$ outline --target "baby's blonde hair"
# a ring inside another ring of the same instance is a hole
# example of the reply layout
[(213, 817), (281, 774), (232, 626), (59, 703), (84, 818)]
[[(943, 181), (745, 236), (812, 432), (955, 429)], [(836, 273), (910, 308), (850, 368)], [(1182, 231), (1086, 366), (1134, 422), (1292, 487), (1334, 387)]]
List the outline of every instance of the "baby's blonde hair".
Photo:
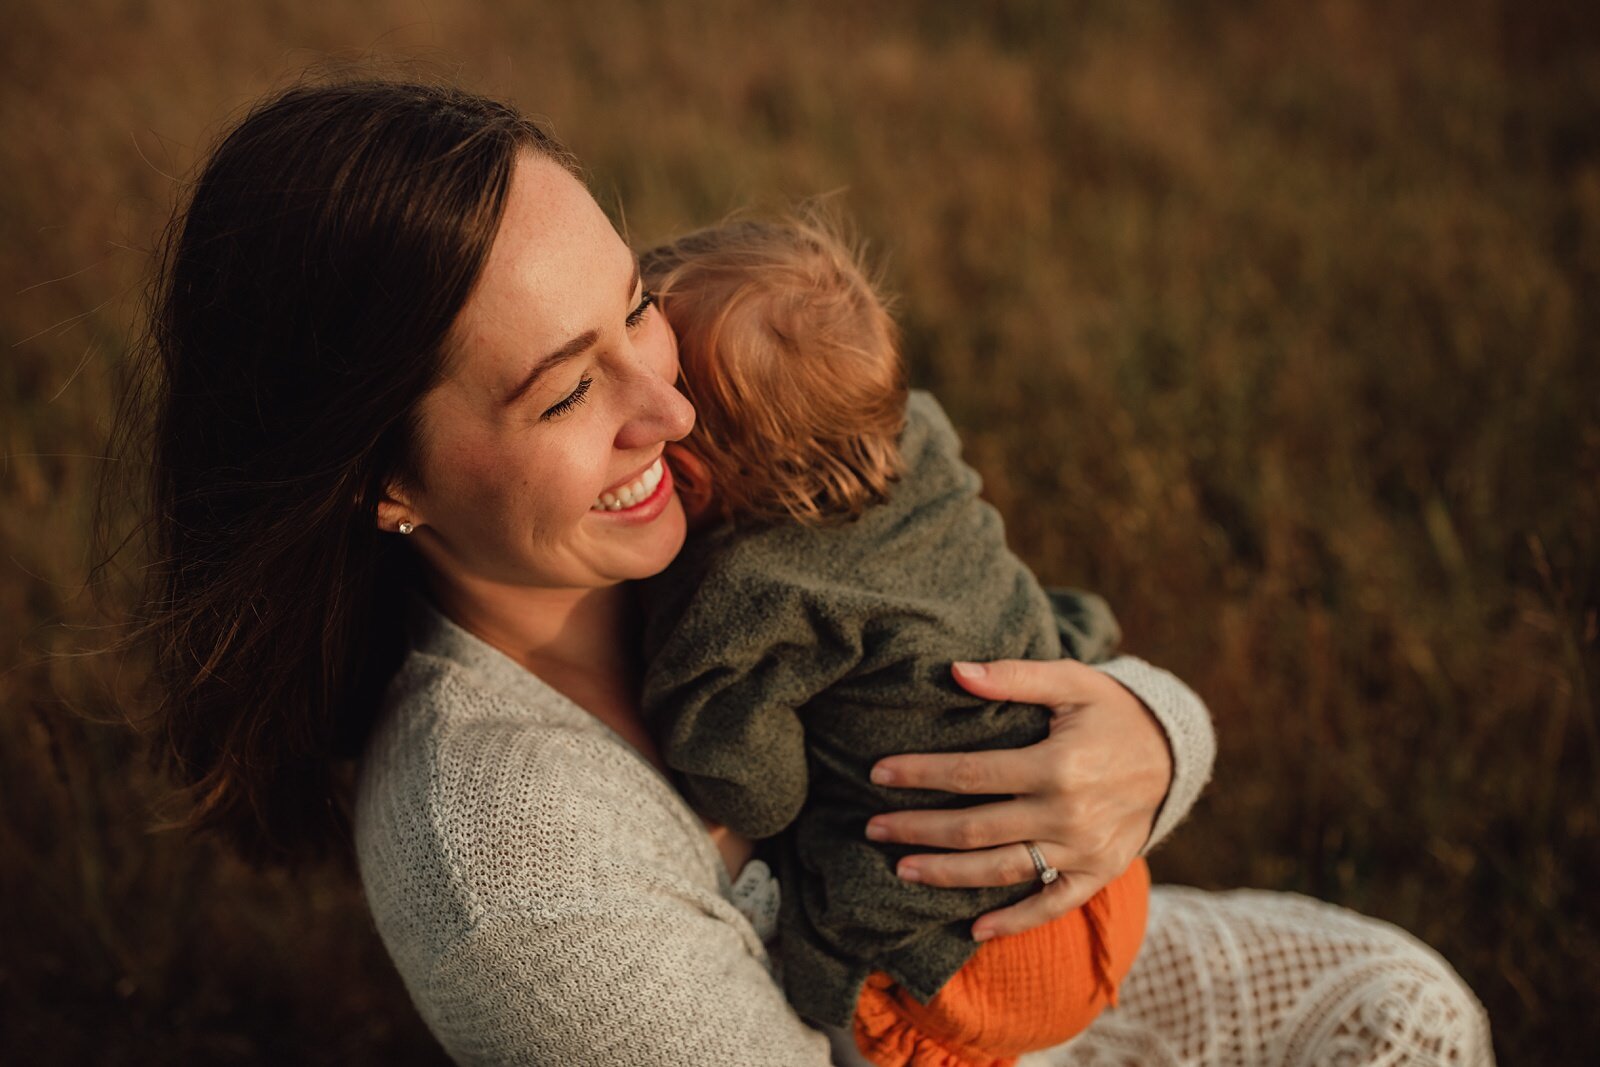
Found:
[(906, 387), (895, 326), (876, 284), (863, 268), (859, 249), (836, 220), (817, 209), (773, 220), (740, 219), (695, 232), (643, 255), (642, 271), (678, 337), (683, 390), (698, 412), (694, 431), (681, 444), (707, 467), (713, 500), (724, 519), (762, 523), (795, 521), (816, 526), (847, 520), (885, 499), (902, 466), (897, 442), (904, 425)]

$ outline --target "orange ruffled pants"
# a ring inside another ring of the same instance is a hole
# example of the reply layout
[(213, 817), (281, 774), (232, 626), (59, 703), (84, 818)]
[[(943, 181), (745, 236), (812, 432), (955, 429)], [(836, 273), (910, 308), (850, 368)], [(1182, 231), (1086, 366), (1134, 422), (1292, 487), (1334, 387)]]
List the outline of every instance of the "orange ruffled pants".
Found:
[(882, 1067), (1009, 1067), (1023, 1053), (1060, 1044), (1087, 1028), (1104, 1007), (1116, 1003), (1116, 989), (1131, 968), (1145, 933), (1150, 888), (1149, 871), (1140, 858), (1085, 905), (1035, 930), (982, 943), (971, 958), (926, 1005), (919, 1003), (881, 971), (868, 977), (857, 1005), (853, 1028), (856, 1044), (870, 1061)]

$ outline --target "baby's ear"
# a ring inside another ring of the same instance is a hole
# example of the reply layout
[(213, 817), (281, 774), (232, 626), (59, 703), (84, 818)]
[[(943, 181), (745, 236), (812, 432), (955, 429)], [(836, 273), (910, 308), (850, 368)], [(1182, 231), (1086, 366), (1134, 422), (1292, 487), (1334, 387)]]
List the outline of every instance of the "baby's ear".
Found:
[(675, 442), (666, 444), (664, 455), (672, 470), (676, 489), (688, 519), (692, 523), (706, 515), (710, 510), (713, 498), (711, 473), (707, 465), (695, 453)]

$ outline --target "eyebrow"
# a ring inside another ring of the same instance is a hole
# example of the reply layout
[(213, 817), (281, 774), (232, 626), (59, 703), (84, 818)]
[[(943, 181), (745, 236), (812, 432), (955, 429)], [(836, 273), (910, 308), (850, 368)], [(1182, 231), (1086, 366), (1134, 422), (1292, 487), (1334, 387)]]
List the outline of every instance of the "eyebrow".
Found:
[[(543, 375), (587, 351), (599, 339), (599, 330), (590, 329), (572, 338), (538, 362), (518, 385), (507, 394), (504, 403), (508, 406), (515, 403), (532, 388)], [(624, 300), (631, 300), (633, 292), (638, 288), (641, 276), (639, 257), (633, 256), (633, 266)]]

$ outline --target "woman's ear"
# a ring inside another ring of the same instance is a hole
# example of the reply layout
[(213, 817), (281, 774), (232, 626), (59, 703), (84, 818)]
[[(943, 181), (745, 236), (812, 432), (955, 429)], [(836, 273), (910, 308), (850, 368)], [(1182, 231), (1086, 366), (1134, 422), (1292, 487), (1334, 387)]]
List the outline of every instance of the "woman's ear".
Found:
[(409, 496), (401, 486), (390, 483), (376, 508), (377, 524), (380, 530), (408, 534), (421, 525), (422, 521), (409, 501)]

